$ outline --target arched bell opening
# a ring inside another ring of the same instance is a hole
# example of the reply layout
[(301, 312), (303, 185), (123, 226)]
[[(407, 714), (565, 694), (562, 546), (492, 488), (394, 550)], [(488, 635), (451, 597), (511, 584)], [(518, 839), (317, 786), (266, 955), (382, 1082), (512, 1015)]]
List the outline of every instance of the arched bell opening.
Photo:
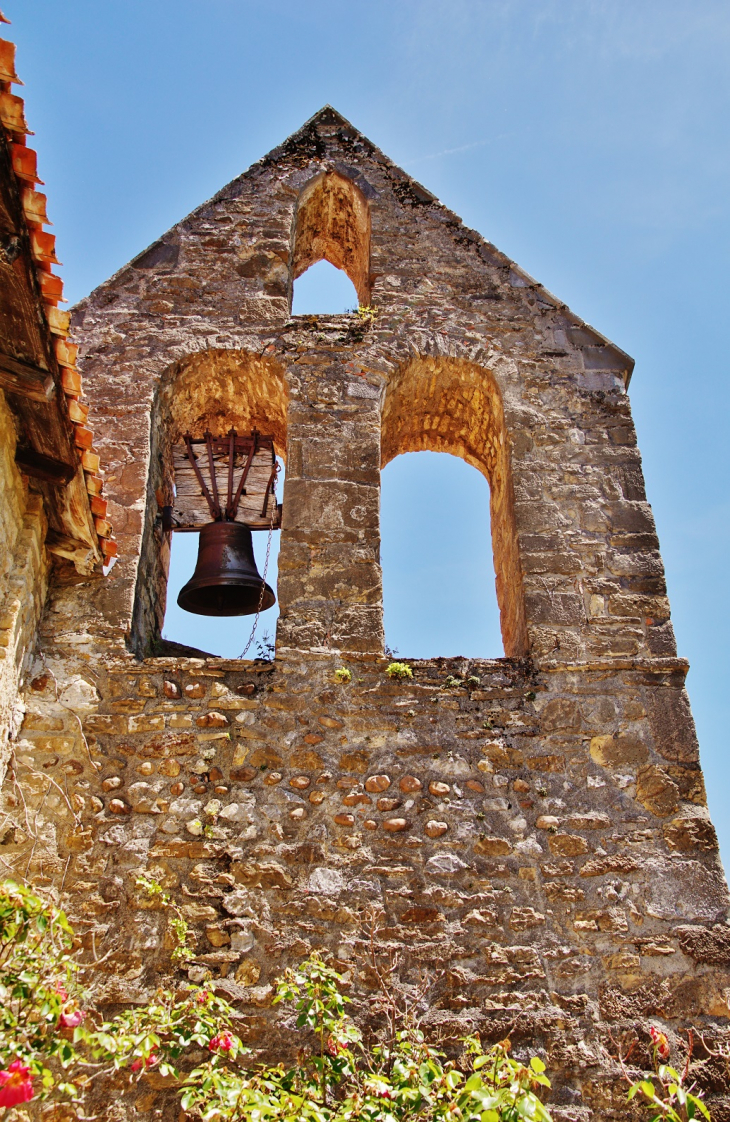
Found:
[(503, 658), (504, 652), (496, 594), (490, 523), (490, 489), (486, 476), (457, 456), (432, 451), (409, 452), (392, 459), (381, 473), (381, 557), (386, 652), (416, 658), (463, 656), (469, 658)]
[(369, 205), (364, 195), (352, 181), (335, 172), (327, 172), (316, 177), (305, 185), (298, 200), (294, 222), (291, 273), (294, 282), (312, 266), (323, 260), (345, 273), (354, 286), (358, 304), (368, 306), (370, 297), (370, 253), (371, 225)]
[[(516, 533), (510, 457), (501, 396), (495, 380), (488, 370), (464, 360), (418, 356), (403, 364), (390, 379), (384, 402), (381, 427), (381, 469), (402, 453), (422, 451), (451, 453), (479, 470), (488, 481), (490, 493), (490, 516), (495, 585), (504, 651), (508, 657), (519, 657), (528, 652), (521, 570)], [(481, 556), (484, 579), (492, 579), (489, 557)], [(434, 534), (444, 533), (443, 526), (433, 525)]]
[[(170, 369), (160, 383), (152, 413), (151, 452), (144, 540), (138, 573), (132, 648), (142, 655), (170, 649), (170, 642), (229, 659), (241, 656), (260, 605), (261, 611), (255, 639), (246, 656), (271, 655), (278, 608), (275, 603), (276, 574), (286, 438), (288, 392), (283, 370), (273, 360), (232, 351), (207, 351), (189, 358)], [(266, 586), (262, 587), (267, 555)]]

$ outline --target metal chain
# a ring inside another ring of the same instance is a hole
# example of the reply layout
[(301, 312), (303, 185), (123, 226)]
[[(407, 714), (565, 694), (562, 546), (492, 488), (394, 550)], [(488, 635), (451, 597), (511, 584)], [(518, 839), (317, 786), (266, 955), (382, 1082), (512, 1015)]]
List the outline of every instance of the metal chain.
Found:
[(245, 657), (253, 642), (257, 628), (262, 608), (266, 587), (266, 579), (269, 562), (272, 541), (274, 524), (278, 510), (276, 501), (275, 486), (272, 489), (272, 511), (265, 558), (265, 562), (263, 571), (261, 589), (256, 613), (251, 633), (245, 647), (239, 657), (241, 660)]

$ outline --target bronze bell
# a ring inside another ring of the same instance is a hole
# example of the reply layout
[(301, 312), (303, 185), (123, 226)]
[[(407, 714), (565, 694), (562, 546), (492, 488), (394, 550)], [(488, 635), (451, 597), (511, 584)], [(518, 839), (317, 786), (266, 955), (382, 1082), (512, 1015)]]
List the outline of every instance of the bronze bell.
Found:
[[(216, 521), (204, 525), (200, 532), (198, 557), (194, 574), (179, 592), (177, 603), (182, 609), (195, 614), (211, 616), (234, 616), (256, 614), (261, 600), (261, 611), (268, 609), (277, 601), (274, 592), (263, 580), (257, 569), (254, 557), (251, 531), (247, 526), (231, 521)], [(264, 591), (261, 599), (262, 584)]]

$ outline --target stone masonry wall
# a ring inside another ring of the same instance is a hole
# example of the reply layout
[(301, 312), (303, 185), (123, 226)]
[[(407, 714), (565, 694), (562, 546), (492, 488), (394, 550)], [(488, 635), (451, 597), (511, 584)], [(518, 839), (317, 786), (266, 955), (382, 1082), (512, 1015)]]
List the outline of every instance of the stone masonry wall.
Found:
[[(240, 1004), (251, 1044), (270, 1055), (277, 1039), (270, 1004), (274, 976), (315, 948), (328, 949), (344, 973), (364, 1018), (374, 980), (363, 958), (369, 915), (381, 915), (381, 942), (402, 954), (401, 977), (414, 984), (423, 970), (434, 975), (427, 1024), (449, 1037), (478, 1029), (486, 1039), (500, 1039), (513, 1024), (515, 1046), (541, 1050), (552, 1070), (557, 1119), (627, 1118), (622, 1079), (606, 1055), (623, 1032), (661, 1023), (674, 1041), (690, 1024), (712, 1039), (726, 1022), (730, 982), (730, 939), (725, 922), (727, 899), (713, 828), (708, 818), (695, 740), (686, 734), (685, 666), (678, 660), (535, 668), (513, 660), (413, 662), (413, 682), (391, 682), (383, 660), (345, 659), (353, 681), (339, 685), (333, 674), (344, 661), (333, 656), (293, 655), (280, 665), (218, 660), (104, 658), (65, 647), (51, 621), (64, 616), (64, 595), (55, 593), (44, 629), (44, 652), (29, 690), (26, 724), (15, 754), (18, 789), (6, 785), (5, 810), (34, 824), (3, 845), (4, 863), (58, 886), (88, 950), (101, 958), (102, 999), (111, 1003), (143, 1000), (170, 969), (164, 918), (135, 887), (135, 875), (144, 870), (175, 894), (197, 934), (195, 962), (186, 971)], [(729, 1117), (722, 1079), (708, 1064), (699, 1075), (715, 1100), (713, 1118)]]
[[(333, 111), (327, 110), (164, 236), (78, 306), (74, 319), (121, 560), (108, 575), (83, 577), (58, 563), (41, 623), (24, 724), (3, 796), (7, 821), (0, 856), (6, 867), (56, 887), (96, 959), (107, 1003), (142, 1000), (169, 966), (163, 918), (134, 888), (138, 871), (153, 872), (184, 906), (198, 938), (190, 978), (206, 978), (241, 1005), (253, 1044), (272, 1055), (278, 1045), (270, 985), (283, 966), (324, 945), (347, 974), (360, 1018), (368, 1018), (373, 973), (362, 958), (369, 915), (382, 915), (381, 944), (400, 953), (404, 982), (432, 972), (427, 1018), (434, 1030), (455, 1036), (477, 1028), (490, 1040), (511, 1031), (517, 1048), (542, 1049), (553, 1070), (555, 1117), (573, 1122), (630, 1117), (611, 1039), (661, 1023), (672, 1037), (693, 1025), (709, 1041), (729, 1038), (730, 946), (727, 890), (705, 801), (697, 743), (671, 627), (662, 566), (626, 392), (632, 361), (451, 214)], [(169, 478), (169, 451), (182, 430), (225, 432), (231, 424), (273, 432), (287, 467), (278, 584), (281, 614), (273, 663), (157, 657), (169, 550), (158, 519)], [(379, 472), (392, 456), (421, 448), (458, 454), (488, 476), (505, 660), (413, 662), (414, 681), (395, 684), (385, 676), (379, 548)], [(292, 278), (318, 253), (350, 270), (371, 307), (351, 316), (289, 317)], [(730, 1119), (725, 1079), (698, 1045), (697, 1077), (712, 1097), (714, 1122)], [(154, 1088), (136, 1108), (162, 1116), (171, 1108)], [(349, 685), (334, 680), (342, 664), (353, 672)], [(115, 1117), (133, 1117), (134, 1105), (120, 1103)]]

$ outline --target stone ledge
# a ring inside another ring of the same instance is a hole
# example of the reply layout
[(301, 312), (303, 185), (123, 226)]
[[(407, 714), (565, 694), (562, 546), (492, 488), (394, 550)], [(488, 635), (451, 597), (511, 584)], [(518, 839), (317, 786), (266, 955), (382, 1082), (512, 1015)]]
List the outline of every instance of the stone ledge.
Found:
[(662, 657), (652, 658), (638, 657), (636, 658), (619, 658), (564, 662), (552, 661), (537, 663), (534, 668), (539, 672), (552, 673), (560, 673), (580, 671), (615, 671), (613, 670), (648, 672), (657, 674), (680, 673), (685, 677), (689, 670), (689, 660), (677, 657)]

